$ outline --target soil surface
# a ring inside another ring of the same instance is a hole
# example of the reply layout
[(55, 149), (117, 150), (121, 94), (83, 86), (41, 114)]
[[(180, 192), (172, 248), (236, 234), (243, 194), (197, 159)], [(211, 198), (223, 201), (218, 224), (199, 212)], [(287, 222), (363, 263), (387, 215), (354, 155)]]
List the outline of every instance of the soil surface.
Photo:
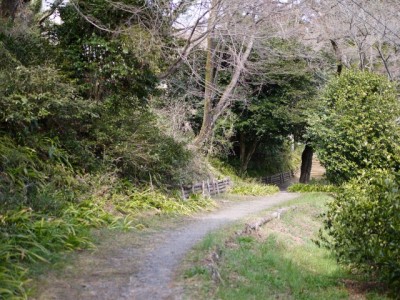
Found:
[(247, 201), (232, 202), (218, 211), (189, 218), (174, 226), (138, 235), (137, 233), (117, 234), (106, 238), (95, 252), (84, 252), (78, 255), (73, 265), (65, 268), (60, 272), (48, 275), (41, 279), (35, 299), (55, 299), (60, 300), (67, 299), (76, 300), (97, 299), (95, 300), (122, 299), (148, 300), (153, 299), (182, 299), (182, 289), (174, 285), (174, 275), (186, 253), (209, 232), (235, 221), (295, 198), (297, 194), (281, 192), (273, 196), (263, 197), (241, 198)]

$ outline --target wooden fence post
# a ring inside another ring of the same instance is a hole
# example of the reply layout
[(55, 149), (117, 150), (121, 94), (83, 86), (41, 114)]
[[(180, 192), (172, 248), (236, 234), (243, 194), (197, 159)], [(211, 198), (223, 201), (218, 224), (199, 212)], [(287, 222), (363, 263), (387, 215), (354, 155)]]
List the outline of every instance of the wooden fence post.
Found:
[(149, 172), (150, 184), (151, 190), (154, 191), (154, 185), (153, 187), (152, 177), (150, 173)]
[(182, 198), (185, 200), (186, 200), (185, 192), (182, 184), (181, 185)]

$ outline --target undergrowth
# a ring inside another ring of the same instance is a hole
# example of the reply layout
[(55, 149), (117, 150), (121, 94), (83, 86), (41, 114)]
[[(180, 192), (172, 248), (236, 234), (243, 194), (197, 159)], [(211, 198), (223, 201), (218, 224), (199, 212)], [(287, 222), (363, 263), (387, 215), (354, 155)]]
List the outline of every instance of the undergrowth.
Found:
[(327, 182), (323, 180), (311, 180), (308, 184), (296, 183), (289, 186), (288, 189), (289, 192), (298, 192), (302, 193), (313, 192), (319, 192), (334, 193), (338, 191), (338, 187)]
[(97, 173), (80, 175), (69, 162), (67, 153), (61, 150), (52, 140), (44, 139), (41, 147), (34, 149), (27, 146), (17, 145), (11, 138), (1, 137), (0, 144), (0, 299), (26, 299), (28, 294), (26, 283), (32, 275), (30, 271), (36, 264), (51, 263), (58, 253), (94, 247), (91, 237), (91, 229), (100, 228), (127, 230), (135, 227), (136, 218), (141, 212), (152, 211), (156, 214), (188, 214), (211, 206), (213, 201), (196, 196), (184, 202), (175, 194), (168, 194), (164, 191), (137, 187), (131, 182), (122, 178), (115, 172), (102, 171)]
[(270, 195), (279, 192), (279, 188), (277, 186), (273, 185), (268, 185), (260, 183), (253, 181), (241, 181), (243, 182), (238, 182), (230, 191), (230, 193), (238, 195), (264, 196)]
[(234, 183), (233, 188), (228, 193), (244, 196), (265, 196), (274, 194), (279, 192), (279, 188), (274, 185), (269, 185), (263, 184), (259, 182), (252, 178), (246, 177), (240, 177), (236, 172), (234, 167), (217, 159), (212, 159), (211, 163), (222, 176), (226, 177), (230, 177)]
[(141, 228), (138, 218), (141, 213), (151, 211), (152, 215), (165, 214), (189, 214), (214, 205), (212, 200), (196, 196), (184, 201), (176, 194), (155, 188), (147, 188), (123, 177), (114, 167), (100, 164), (97, 171), (91, 173), (76, 169), (70, 162), (71, 155), (60, 146), (59, 140), (38, 136), (33, 137), (35, 148), (29, 146), (29, 140), (25, 143), (17, 143), (15, 139), (0, 135), (0, 299), (25, 299), (29, 293), (26, 283), (31, 277), (33, 269), (39, 264), (52, 263), (61, 252), (93, 248), (91, 230), (102, 228), (126, 230), (136, 227)]
[(139, 191), (132, 187), (122, 192), (112, 191), (102, 197), (90, 198), (75, 204), (68, 204), (60, 215), (42, 213), (27, 207), (22, 207), (18, 209), (3, 211), (0, 215), (0, 298), (26, 299), (28, 291), (25, 284), (29, 278), (29, 268), (37, 263), (50, 263), (54, 254), (65, 251), (94, 248), (91, 237), (90, 228), (105, 228), (123, 230), (132, 229), (135, 225), (135, 218), (140, 212), (152, 210), (158, 214), (189, 214), (211, 206), (213, 204), (212, 200), (195, 197), (184, 202), (175, 196), (167, 196), (159, 191), (145, 190)]

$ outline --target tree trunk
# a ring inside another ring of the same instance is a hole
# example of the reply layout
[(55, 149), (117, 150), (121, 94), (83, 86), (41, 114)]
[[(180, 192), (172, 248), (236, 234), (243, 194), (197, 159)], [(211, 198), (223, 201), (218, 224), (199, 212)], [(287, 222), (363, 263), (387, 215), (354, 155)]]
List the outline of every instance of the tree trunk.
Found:
[(240, 170), (241, 174), (245, 174), (247, 172), (248, 166), (249, 163), (256, 149), (258, 144), (258, 140), (255, 140), (250, 144), (250, 148), (247, 149), (246, 144), (243, 133), (241, 133), (240, 136), (240, 161), (241, 165), (240, 166)]
[(246, 145), (244, 137), (244, 134), (241, 132), (239, 135), (239, 142), (240, 154), (239, 152), (240, 163), (241, 173), (242, 171), (242, 167), (244, 163), (244, 161), (246, 154)]
[[(224, 113), (225, 113), (230, 104), (232, 94), (239, 80), (241, 74), (245, 68), (245, 64), (252, 50), (254, 42), (255, 35), (250, 36), (243, 53), (239, 57), (238, 61), (234, 69), (231, 80), (218, 100), (215, 106), (213, 107), (211, 99), (205, 98), (204, 109), (203, 123), (200, 132), (196, 137), (193, 143), (193, 145), (197, 148), (201, 147), (207, 140), (211, 135), (214, 129), (217, 119)], [(208, 84), (210, 86), (213, 87), (212, 83), (209, 84), (206, 81), (206, 88)], [(206, 72), (207, 75), (207, 69)]]
[(12, 20), (14, 19), (15, 15), (15, 14), (20, 3), (20, 0), (3, 0), (1, 1), (0, 12), (0, 16), (3, 18), (8, 18)]
[(310, 181), (311, 175), (312, 164), (313, 152), (314, 152), (312, 147), (308, 144), (306, 144), (305, 148), (302, 154), (302, 158), (301, 171), (299, 183), (307, 183)]
[(337, 65), (337, 75), (340, 76), (342, 72), (343, 66), (344, 65), (342, 53), (340, 50), (338, 45), (336, 41), (331, 39), (330, 41), (332, 46), (335, 53)]
[(214, 62), (214, 49), (213, 34), (214, 30), (217, 7), (216, 7), (218, 0), (212, 0), (210, 11), (210, 16), (208, 21), (208, 25), (207, 48), (207, 53), (205, 71), (205, 80), (204, 103), (204, 108), (202, 125), (200, 131), (198, 135), (195, 139), (194, 144), (197, 148), (203, 145), (206, 140), (210, 137), (210, 133), (213, 129), (214, 125), (213, 106), (212, 100), (213, 96)]

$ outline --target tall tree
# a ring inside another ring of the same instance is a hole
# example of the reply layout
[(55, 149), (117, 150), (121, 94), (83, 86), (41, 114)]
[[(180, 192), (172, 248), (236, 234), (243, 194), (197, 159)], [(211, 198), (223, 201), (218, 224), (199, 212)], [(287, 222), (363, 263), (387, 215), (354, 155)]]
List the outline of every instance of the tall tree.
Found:
[(280, 144), (291, 136), (297, 141), (301, 141), (307, 122), (307, 112), (312, 104), (318, 85), (313, 67), (318, 60), (316, 55), (311, 54), (312, 50), (293, 39), (288, 40), (277, 38), (264, 43), (263, 52), (255, 52), (250, 59), (250, 73), (242, 84), (246, 86), (247, 96), (247, 104), (236, 103), (234, 110), (238, 115), (238, 121), (236, 125), (240, 151), (241, 171), (246, 172), (247, 166), (259, 143), (266, 144), (267, 142), (272, 144), (276, 143)]
[[(207, 13), (202, 15), (194, 22), (194, 26), (189, 35), (189, 39), (194, 35), (200, 37), (196, 41), (206, 40), (207, 57), (204, 68), (204, 73), (192, 69), (198, 81), (198, 85), (203, 88), (203, 112), (202, 125), (192, 144), (199, 149), (210, 140), (217, 121), (238, 98), (238, 90), (239, 84), (247, 70), (249, 57), (255, 47), (259, 47), (262, 41), (284, 34), (289, 34), (288, 23), (296, 23), (295, 13), (297, 6), (293, 5), (268, 1), (253, 0), (245, 3), (238, 1), (214, 0), (209, 3)], [(185, 52), (180, 55), (181, 62), (191, 63), (190, 53)], [(195, 26), (200, 26), (206, 21), (207, 26), (197, 32)]]
[(399, 21), (396, 12), (400, 9), (398, 1), (389, 0), (384, 2), (379, 0), (341, 0), (337, 1), (307, 1), (309, 19), (306, 25), (307, 30), (304, 39), (314, 44), (314, 47), (322, 47), (331, 48), (335, 54), (338, 61), (342, 67), (356, 66), (362, 70), (369, 70), (384, 73), (391, 79), (398, 77), (400, 73), (398, 62), (400, 58), (398, 47), (400, 40), (400, 32), (398, 24)]

